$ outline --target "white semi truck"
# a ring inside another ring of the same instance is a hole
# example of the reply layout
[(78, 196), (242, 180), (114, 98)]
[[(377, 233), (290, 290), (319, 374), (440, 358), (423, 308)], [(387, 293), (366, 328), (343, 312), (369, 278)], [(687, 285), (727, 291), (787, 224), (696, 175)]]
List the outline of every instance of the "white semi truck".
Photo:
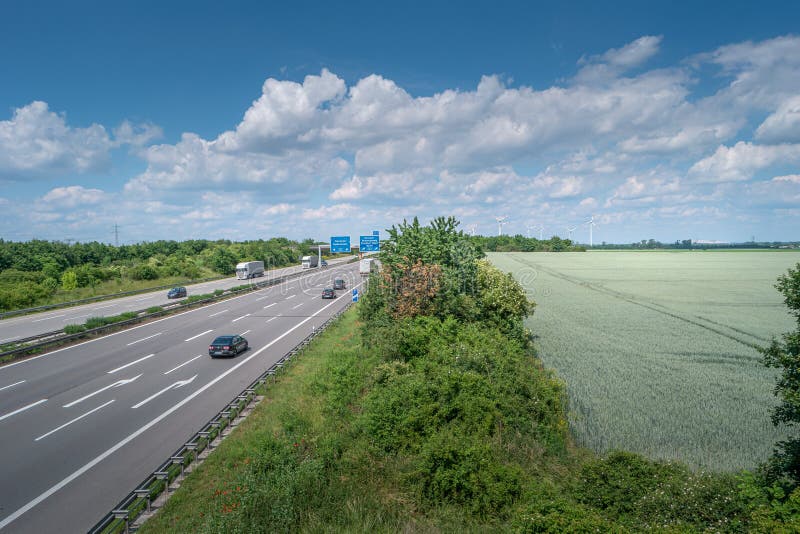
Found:
[(378, 268), (377, 260), (372, 258), (365, 258), (360, 260), (359, 267), (359, 271), (362, 276), (369, 276), (373, 272), (377, 272)]
[(310, 256), (303, 256), (301, 260), (302, 266), (303, 269), (314, 268), (318, 267), (318, 256), (314, 255)]
[(264, 276), (264, 265), (263, 261), (252, 261), (248, 262), (237, 263), (236, 270), (237, 279), (243, 280), (257, 277)]

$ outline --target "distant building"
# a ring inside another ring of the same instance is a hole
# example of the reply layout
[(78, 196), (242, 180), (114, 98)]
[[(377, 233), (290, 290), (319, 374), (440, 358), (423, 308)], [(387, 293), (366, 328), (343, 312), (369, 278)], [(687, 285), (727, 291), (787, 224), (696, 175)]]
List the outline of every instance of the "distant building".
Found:
[(695, 245), (726, 245), (731, 244), (728, 242), (713, 240), (692, 240), (692, 244)]

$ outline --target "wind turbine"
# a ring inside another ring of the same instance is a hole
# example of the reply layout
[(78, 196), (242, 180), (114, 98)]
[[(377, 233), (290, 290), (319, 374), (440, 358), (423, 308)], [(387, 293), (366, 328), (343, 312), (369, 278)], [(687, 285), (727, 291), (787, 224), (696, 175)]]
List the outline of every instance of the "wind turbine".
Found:
[(572, 234), (576, 227), (567, 227), (568, 235), (568, 237), (571, 241), (572, 237)]
[(543, 239), (543, 234), (544, 226), (540, 224), (538, 227), (539, 231), (539, 240), (542, 241)]
[(475, 232), (477, 227), (477, 224), (472, 224), (468, 227), (472, 236), (475, 236)]
[(508, 219), (508, 216), (496, 216), (495, 219), (497, 221), (498, 225), (498, 236), (502, 236), (502, 228), (503, 224), (506, 224), (506, 220)]
[(530, 230), (538, 228), (534, 225), (526, 225), (527, 233), (527, 238), (531, 239), (530, 238)]
[(593, 247), (593, 227), (596, 226), (593, 215), (592, 215), (589, 220), (585, 223), (589, 228), (590, 238), (590, 248)]

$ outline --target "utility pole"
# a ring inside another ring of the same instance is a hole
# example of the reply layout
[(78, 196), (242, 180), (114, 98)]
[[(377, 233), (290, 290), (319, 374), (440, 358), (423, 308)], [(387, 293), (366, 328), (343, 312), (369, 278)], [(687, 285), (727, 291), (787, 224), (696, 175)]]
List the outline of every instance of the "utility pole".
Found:
[(118, 236), (118, 230), (119, 228), (117, 224), (115, 222), (114, 228), (115, 242), (115, 246), (119, 247)]

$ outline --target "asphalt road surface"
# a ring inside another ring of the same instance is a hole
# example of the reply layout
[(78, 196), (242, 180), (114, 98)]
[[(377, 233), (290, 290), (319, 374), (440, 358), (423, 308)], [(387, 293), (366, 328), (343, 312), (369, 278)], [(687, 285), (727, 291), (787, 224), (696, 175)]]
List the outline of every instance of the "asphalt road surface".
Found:
[[(362, 287), (357, 263), (314, 271), (291, 281), (161, 319), (120, 332), (0, 367), (0, 530), (4, 532), (85, 532), (258, 376), (351, 299), (351, 289)], [(214, 337), (225, 334), (244, 334), (251, 348), (233, 358), (210, 359), (207, 347)], [(331, 287), (333, 278), (345, 278), (348, 287), (332, 300), (321, 300), (322, 288)]]
[[(167, 299), (167, 289), (157, 291), (91, 303), (83, 305), (58, 309), (0, 320), (0, 343), (4, 343), (62, 329), (66, 325), (84, 323), (89, 317), (118, 315), (124, 312), (143, 310), (153, 306), (161, 306), (177, 302), (183, 299)], [(217, 289), (226, 289), (251, 282), (255, 283), (301, 271), (302, 267), (298, 265), (265, 272), (265, 276), (249, 280), (239, 280), (234, 277), (196, 284), (187, 286), (187, 295), (208, 294)], [(349, 260), (350, 258), (329, 261), (330, 267)]]

